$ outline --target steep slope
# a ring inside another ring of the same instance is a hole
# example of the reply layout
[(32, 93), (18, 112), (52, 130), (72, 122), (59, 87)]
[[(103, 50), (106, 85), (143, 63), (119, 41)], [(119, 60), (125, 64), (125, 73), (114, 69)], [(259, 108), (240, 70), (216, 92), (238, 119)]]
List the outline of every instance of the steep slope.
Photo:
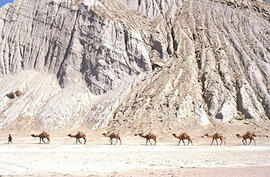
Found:
[[(270, 49), (270, 16), (269, 3), (261, 1), (205, 0), (148, 0), (144, 1), (116, 0), (84, 0), (77, 6), (71, 1), (50, 0), (44, 1), (28, 0), (15, 0), (14, 3), (1, 9), (2, 17), (0, 21), (1, 26), (0, 51), (0, 128), (29, 129), (44, 128), (54, 130), (70, 127), (74, 128), (84, 126), (92, 129), (109, 125), (109, 129), (116, 131), (128, 128), (137, 131), (150, 131), (196, 125), (203, 126), (232, 123), (241, 125), (243, 119), (258, 123), (269, 122), (270, 114)], [(6, 94), (20, 89), (25, 95), (12, 99), (8, 98)]]
[[(119, 107), (115, 110), (114, 115), (110, 123), (110, 130), (115, 130), (127, 127), (133, 131), (141, 131), (150, 132), (154, 130), (162, 130), (167, 131), (179, 128), (196, 126), (198, 124), (202, 126), (231, 124), (242, 125), (249, 122), (253, 123), (257, 126), (268, 127), (270, 115), (269, 79), (270, 69), (269, 61), (270, 57), (269, 52), (270, 43), (269, 34), (269, 3), (254, 1), (200, 1), (187, 1), (172, 13), (168, 11), (156, 19), (152, 25), (154, 31), (152, 36), (167, 36), (167, 50), (157, 50), (165, 56), (169, 55), (170, 59), (163, 67), (153, 72), (127, 96)], [(153, 42), (162, 44), (162, 40)], [(171, 14), (175, 14), (171, 19)]]
[[(72, 6), (70, 1), (39, 1), (17, 0), (3, 12), (0, 46), (0, 58), (1, 89), (1, 118), (0, 127), (7, 128), (16, 128), (17, 123), (24, 127), (25, 122), (20, 120), (27, 120), (28, 129), (39, 128), (56, 129), (60, 127), (74, 126), (74, 122), (80, 125), (95, 126), (105, 125), (112, 108), (133, 83), (147, 72), (152, 70), (150, 60), (145, 48), (140, 34), (134, 30), (129, 29), (128, 24), (117, 23), (117, 18), (98, 1), (92, 1), (87, 4), (81, 4), (80, 7)], [(18, 89), (25, 93), (22, 97), (11, 100), (5, 94)]]

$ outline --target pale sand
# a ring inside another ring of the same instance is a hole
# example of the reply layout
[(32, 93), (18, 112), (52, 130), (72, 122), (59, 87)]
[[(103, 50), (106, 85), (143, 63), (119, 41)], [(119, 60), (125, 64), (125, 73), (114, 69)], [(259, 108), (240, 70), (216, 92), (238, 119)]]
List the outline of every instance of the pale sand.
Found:
[(199, 176), (217, 176), (250, 177), (254, 176), (263, 177), (268, 177), (270, 174), (270, 146), (244, 146), (240, 145), (232, 146), (209, 146), (205, 145), (185, 146), (176, 146), (175, 143), (160, 143), (156, 146), (144, 146), (144, 139), (135, 139), (139, 144), (131, 141), (121, 146), (115, 146), (107, 145), (109, 139), (101, 138), (95, 142), (90, 140), (86, 145), (77, 145), (73, 144), (76, 140), (65, 137), (54, 138), (51, 144), (36, 144), (40, 140), (29, 137), (27, 138), (21, 137), (16, 139), (16, 144), (8, 145), (1, 140), (0, 149), (0, 175), (17, 176), (91, 176), (186, 176), (192, 177)]
[(166, 177), (270, 177), (270, 167), (240, 167), (236, 168), (183, 168), (177, 169), (155, 170), (147, 170), (137, 171), (122, 173), (110, 174), (110, 176), (115, 177), (122, 177), (126, 176), (139, 177), (145, 176), (150, 177), (155, 177), (159, 176)]

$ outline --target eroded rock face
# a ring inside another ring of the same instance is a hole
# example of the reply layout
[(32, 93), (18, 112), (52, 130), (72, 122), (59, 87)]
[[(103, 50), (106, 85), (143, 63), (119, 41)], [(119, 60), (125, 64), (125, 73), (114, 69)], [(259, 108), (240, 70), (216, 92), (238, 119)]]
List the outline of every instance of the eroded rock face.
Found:
[[(0, 128), (45, 128), (54, 130), (66, 127), (81, 127), (96, 128), (109, 125), (109, 129), (116, 131), (122, 128), (130, 128), (136, 130), (170, 129), (197, 124), (204, 126), (211, 124), (226, 123), (240, 117), (251, 120), (261, 121), (270, 119), (270, 50), (270, 42), (269, 3), (261, 1), (198, 0), (147, 0), (143, 1), (119, 0), (108, 0), (100, 1), (94, 0), (74, 1), (46, 0), (42, 1), (30, 0), (15, 0), (14, 3), (1, 8), (0, 55)], [(20, 90), (25, 94), (15, 99), (9, 100), (5, 94), (15, 90)]]
[[(60, 86), (52, 96), (57, 93), (64, 97), (57, 101), (64, 102), (49, 109), (49, 104), (42, 98), (37, 104), (41, 106), (34, 107), (28, 102), (25, 109), (16, 110), (12, 105), (17, 103), (15, 102), (7, 109), (2, 110), (1, 116), (4, 119), (15, 119), (21, 115), (30, 117), (34, 120), (33, 124), (40, 121), (42, 122), (41, 127), (55, 128), (64, 124), (72, 117), (77, 117), (78, 121), (82, 116), (88, 123), (95, 119), (97, 122), (104, 121), (108, 116), (112, 107), (118, 101), (119, 97), (127, 91), (134, 82), (148, 72), (152, 70), (149, 56), (143, 40), (141, 36), (137, 31), (129, 29), (126, 25), (109, 18), (109, 12), (105, 12), (105, 7), (97, 1), (90, 4), (82, 4), (78, 7), (72, 6), (70, 1), (63, 2), (51, 1), (16, 1), (4, 11), (3, 28), (1, 33), (0, 68), (1, 77), (7, 77), (12, 74), (33, 70), (39, 72), (42, 79), (49, 74), (55, 75), (55, 79), (48, 80), (47, 86), (54, 84)], [(80, 106), (74, 110), (64, 106), (65, 101), (75, 105), (68, 97), (71, 94), (87, 98), (86, 107)], [(35, 87), (23, 82), (28, 86), (16, 84), (11, 87), (6, 87), (4, 83), (8, 81), (4, 78), (1, 84), (1, 93), (16, 88), (21, 89), (26, 93), (30, 92), (30, 87)], [(49, 92), (53, 91), (48, 88), (48, 90), (39, 90), (45, 95)], [(38, 97), (46, 97), (41, 95), (32, 95), (33, 99), (39, 99)], [(69, 87), (70, 93), (66, 96), (62, 95)], [(76, 93), (77, 89), (83, 90), (87, 94)], [(3, 122), (2, 127), (8, 127), (13, 126)], [(57, 113), (50, 115), (51, 109)], [(8, 111), (18, 112), (11, 115)], [(2, 104), (7, 104), (4, 100)], [(45, 99), (54, 99), (49, 97)], [(27, 77), (32, 77), (27, 74)]]
[(132, 131), (141, 131), (150, 132), (158, 129), (163, 131), (178, 130), (182, 128), (189, 127), (196, 122), (202, 126), (232, 123), (236, 119), (249, 119), (261, 122), (269, 120), (269, 63), (270, 57), (268, 48), (270, 44), (269, 38), (265, 37), (269, 34), (269, 3), (256, 1), (206, 1), (182, 1), (183, 6), (174, 12), (175, 16), (171, 19), (165, 14), (157, 24), (153, 22), (157, 28), (154, 32), (161, 36), (167, 36), (167, 42), (158, 41), (165, 46), (167, 45), (167, 52), (164, 56), (169, 55), (169, 60), (163, 68), (155, 71), (129, 94), (116, 111), (109, 125), (111, 130), (116, 130), (123, 125), (127, 126)]

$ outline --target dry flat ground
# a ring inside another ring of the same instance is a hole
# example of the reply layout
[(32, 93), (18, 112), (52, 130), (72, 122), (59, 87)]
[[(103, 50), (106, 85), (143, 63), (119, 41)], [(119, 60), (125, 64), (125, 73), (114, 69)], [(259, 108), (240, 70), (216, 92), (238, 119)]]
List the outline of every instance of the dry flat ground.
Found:
[[(2, 137), (0, 140), (0, 176), (83, 176), (187, 176), (191, 177), (200, 176), (234, 176), (249, 177), (256, 176), (265, 177), (270, 176), (270, 147), (266, 142), (264, 145), (262, 141), (258, 141), (256, 146), (244, 146), (237, 142), (233, 144), (225, 146), (211, 146), (202, 143), (191, 146), (176, 146), (176, 141), (159, 143), (157, 146), (144, 146), (145, 141), (136, 137), (126, 138), (122, 146), (114, 146), (108, 145), (108, 139), (101, 137), (94, 141), (90, 138), (86, 145), (75, 145), (75, 140), (68, 137), (61, 137), (53, 138), (50, 144), (38, 144), (39, 140), (31, 137), (14, 137), (14, 144), (8, 145)], [(207, 138), (206, 142), (212, 141)]]

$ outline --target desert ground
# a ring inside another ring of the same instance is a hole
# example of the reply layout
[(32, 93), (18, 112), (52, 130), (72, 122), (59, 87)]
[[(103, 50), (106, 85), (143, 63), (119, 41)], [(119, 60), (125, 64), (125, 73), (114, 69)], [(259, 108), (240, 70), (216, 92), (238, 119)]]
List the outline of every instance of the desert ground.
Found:
[(123, 138), (123, 144), (114, 146), (109, 144), (108, 138), (102, 137), (89, 137), (88, 141), (85, 145), (75, 144), (75, 140), (66, 136), (53, 137), (50, 144), (39, 144), (39, 139), (30, 137), (18, 136), (13, 137), (13, 144), (7, 144), (6, 137), (1, 133), (0, 146), (0, 176), (116, 176), (187, 176), (191, 177), (200, 176), (232, 176), (251, 177), (256, 176), (265, 177), (270, 176), (270, 148), (268, 138), (257, 138), (257, 145), (246, 146), (242, 145), (240, 139), (227, 139), (227, 145), (221, 146), (210, 146), (211, 139), (202, 138), (194, 142), (194, 146), (176, 146), (178, 140), (171, 138), (167, 141), (163, 140), (155, 146), (145, 146), (145, 140), (138, 137), (127, 137)]

